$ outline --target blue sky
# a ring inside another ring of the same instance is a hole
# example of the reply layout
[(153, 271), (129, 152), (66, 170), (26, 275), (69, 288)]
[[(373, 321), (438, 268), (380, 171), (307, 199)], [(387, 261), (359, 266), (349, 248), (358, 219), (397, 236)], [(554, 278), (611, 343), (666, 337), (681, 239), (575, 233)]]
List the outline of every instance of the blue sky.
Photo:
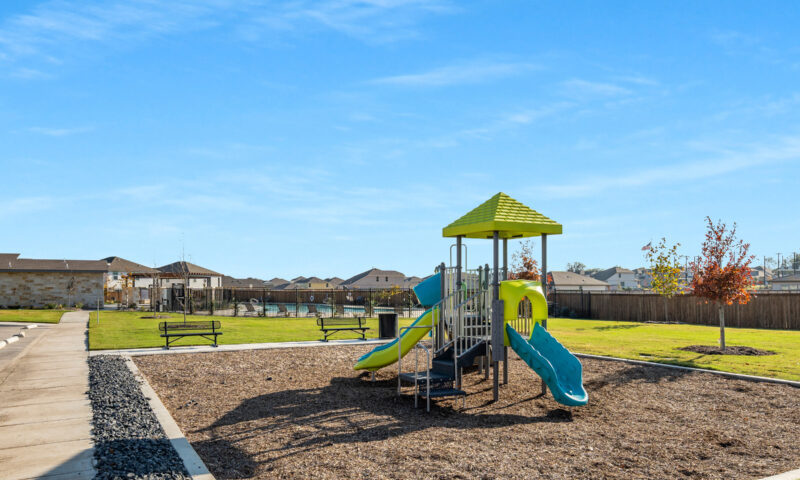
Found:
[[(398, 0), (291, 2), (146, 0), (82, 2), (64, 0), (51, 2), (5, 1), (0, 8), (0, 250), (37, 258), (98, 258), (115, 254), (148, 265), (163, 265), (184, 255), (196, 263), (235, 276), (353, 275), (373, 265), (421, 275), (448, 258), (449, 240), (441, 238), (441, 228), (500, 190), (564, 224), (564, 234), (549, 241), (550, 267), (558, 270), (576, 259), (591, 267), (642, 266), (641, 246), (662, 237), (682, 244), (682, 254), (698, 254), (706, 215), (736, 223), (757, 256), (800, 251), (797, 191), (800, 174), (800, 9), (795, 2), (660, 2), (586, 2)], [(490, 262), (489, 242), (470, 242), (470, 263)]]

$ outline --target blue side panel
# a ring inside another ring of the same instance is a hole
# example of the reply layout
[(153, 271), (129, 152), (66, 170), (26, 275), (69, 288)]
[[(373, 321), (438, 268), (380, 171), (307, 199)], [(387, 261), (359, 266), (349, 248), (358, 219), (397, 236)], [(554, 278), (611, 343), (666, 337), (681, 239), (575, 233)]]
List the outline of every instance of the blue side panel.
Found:
[(413, 289), (421, 304), (426, 307), (430, 307), (438, 303), (441, 299), (441, 273), (437, 273), (423, 281), (413, 288)]
[(508, 323), (506, 329), (511, 347), (545, 382), (551, 391), (555, 400), (562, 404), (569, 406), (580, 406), (588, 403), (588, 395), (582, 384), (582, 366), (577, 358), (572, 354), (543, 328), (539, 324), (535, 324), (533, 333), (530, 340), (527, 341)]

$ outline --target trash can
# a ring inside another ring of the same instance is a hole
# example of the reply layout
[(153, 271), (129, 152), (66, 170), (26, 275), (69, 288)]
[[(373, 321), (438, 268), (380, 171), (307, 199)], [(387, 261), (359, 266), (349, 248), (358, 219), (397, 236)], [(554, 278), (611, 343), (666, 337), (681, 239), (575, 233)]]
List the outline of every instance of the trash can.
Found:
[(386, 339), (395, 338), (397, 334), (397, 321), (398, 315), (395, 313), (378, 313), (379, 327), (379, 338)]

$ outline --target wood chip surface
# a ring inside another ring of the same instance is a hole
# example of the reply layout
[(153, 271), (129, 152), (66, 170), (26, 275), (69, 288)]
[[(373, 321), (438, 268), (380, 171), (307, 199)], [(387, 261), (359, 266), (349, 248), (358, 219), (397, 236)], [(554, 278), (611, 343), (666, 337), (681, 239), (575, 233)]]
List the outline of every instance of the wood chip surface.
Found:
[(328, 346), (316, 348), (261, 350), (220, 353), (142, 356), (134, 359), (206, 464), (217, 479), (267, 478), (464, 479), (752, 479), (800, 468), (800, 390), (789, 386), (734, 380), (714, 375), (608, 361), (583, 359), (585, 385), (591, 399), (587, 407), (566, 408), (556, 403), (549, 394), (542, 398), (540, 379), (510, 351), (509, 384), (501, 387), (499, 403), (492, 403), (491, 381), (474, 371), (465, 375), (466, 408), (461, 409), (461, 400), (438, 400), (429, 413), (413, 407), (413, 396), (396, 397), (396, 368), (379, 370), (376, 383), (370, 382), (368, 374), (351, 370), (357, 358), (370, 349), (365, 346)]

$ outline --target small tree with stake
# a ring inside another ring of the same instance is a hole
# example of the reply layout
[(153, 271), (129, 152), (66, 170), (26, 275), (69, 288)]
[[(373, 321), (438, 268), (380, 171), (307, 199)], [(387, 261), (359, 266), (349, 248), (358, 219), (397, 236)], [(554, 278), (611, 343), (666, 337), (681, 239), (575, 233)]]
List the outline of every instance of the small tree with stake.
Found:
[(749, 302), (750, 297), (748, 289), (752, 284), (750, 264), (755, 257), (748, 254), (749, 245), (736, 237), (736, 224), (729, 230), (721, 220), (715, 224), (710, 217), (706, 217), (707, 227), (706, 237), (702, 247), (702, 254), (700, 258), (690, 264), (693, 276), (691, 287), (694, 294), (708, 302), (714, 302), (718, 308), (720, 328), (720, 348), (724, 351), (726, 347), (725, 338), (724, 305), (745, 304)]
[(681, 291), (683, 285), (681, 281), (681, 272), (679, 258), (677, 254), (677, 249), (681, 244), (669, 246), (666, 243), (666, 239), (662, 238), (660, 242), (655, 246), (648, 249), (645, 255), (650, 263), (651, 275), (651, 286), (652, 290), (661, 295), (664, 301), (665, 320), (669, 322), (668, 313), (668, 299), (671, 298)]
[(519, 250), (512, 255), (512, 264), (508, 275), (509, 279), (522, 279), (536, 281), (540, 280), (541, 275), (539, 269), (538, 264), (533, 255), (533, 246), (531, 241), (522, 241)]

